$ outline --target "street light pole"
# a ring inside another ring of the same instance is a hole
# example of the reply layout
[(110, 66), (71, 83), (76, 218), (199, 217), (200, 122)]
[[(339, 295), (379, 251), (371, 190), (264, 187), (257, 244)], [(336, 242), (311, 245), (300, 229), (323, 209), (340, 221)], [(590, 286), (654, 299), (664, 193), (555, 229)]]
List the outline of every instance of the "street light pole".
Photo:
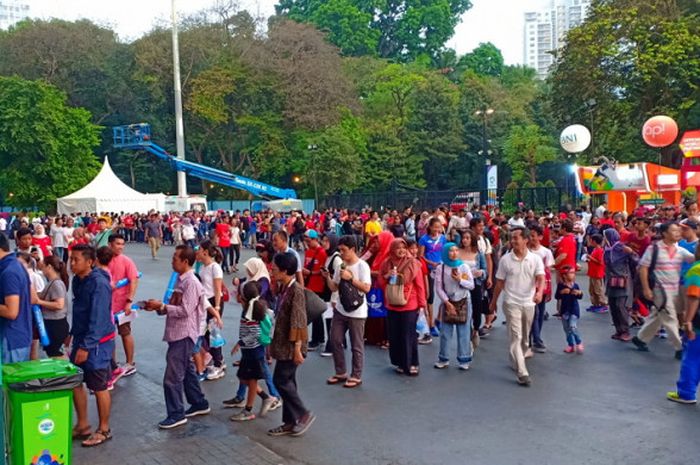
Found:
[[(176, 138), (177, 158), (181, 160), (185, 160), (184, 126), (183, 119), (181, 82), (180, 71), (179, 48), (177, 23), (176, 0), (172, 0), (172, 9), (171, 13), (172, 25), (173, 68), (174, 91), (175, 101), (176, 133)], [(186, 174), (182, 171), (177, 171), (178, 189), (178, 197), (187, 197)]]
[(318, 202), (318, 197), (317, 174), (317, 169), (315, 157), (315, 152), (319, 147), (315, 144), (309, 144), (308, 149), (311, 153), (311, 162), (313, 166), (313, 175), (314, 191), (315, 209), (319, 209)]
[(475, 115), (482, 118), (482, 151), (479, 152), (485, 157), (484, 163), (485, 167), (484, 174), (482, 177), (483, 181), (483, 189), (488, 199), (488, 171), (491, 164), (490, 156), (492, 152), (489, 148), (490, 143), (489, 142), (487, 132), (487, 117), (495, 113), (494, 109), (485, 107), (484, 109), (475, 111)]

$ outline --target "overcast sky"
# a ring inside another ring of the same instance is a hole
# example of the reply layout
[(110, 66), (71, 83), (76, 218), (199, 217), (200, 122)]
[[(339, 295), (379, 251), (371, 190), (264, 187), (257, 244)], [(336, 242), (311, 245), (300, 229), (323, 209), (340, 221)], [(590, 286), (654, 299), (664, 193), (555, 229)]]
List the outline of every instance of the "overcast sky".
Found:
[[(522, 64), (523, 46), (523, 17), (525, 10), (535, 9), (546, 0), (472, 0), (473, 6), (464, 16), (461, 24), (457, 27), (455, 36), (447, 44), (462, 54), (470, 51), (481, 42), (492, 42), (502, 51), (507, 64)], [(31, 6), (31, 16), (45, 18), (54, 17), (70, 20), (85, 18), (113, 27), (122, 39), (129, 40), (136, 38), (151, 29), (153, 23), (169, 21), (171, 0), (121, 0), (117, 1), (97, 0), (27, 0)], [(276, 0), (241, 0), (242, 5), (255, 15), (260, 14), (266, 16), (273, 14)], [(178, 0), (178, 7), (180, 14), (192, 13), (215, 4), (215, 0)]]

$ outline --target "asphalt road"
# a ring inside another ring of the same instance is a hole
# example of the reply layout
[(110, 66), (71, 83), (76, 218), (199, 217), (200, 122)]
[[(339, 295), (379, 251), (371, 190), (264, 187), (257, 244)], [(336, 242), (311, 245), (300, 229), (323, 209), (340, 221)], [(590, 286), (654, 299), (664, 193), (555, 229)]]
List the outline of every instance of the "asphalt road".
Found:
[[(299, 390), (308, 407), (319, 416), (304, 438), (269, 438), (265, 431), (281, 423), (281, 409), (266, 418), (240, 424), (227, 421), (232, 411), (221, 409), (221, 400), (232, 397), (238, 382), (228, 352), (236, 338), (240, 306), (228, 303), (224, 313), (228, 376), (202, 385), (214, 410), (209, 417), (198, 419), (176, 432), (157, 431), (157, 422), (165, 416), (161, 387), (166, 346), (162, 339), (164, 319), (152, 313), (142, 315), (134, 324), (138, 374), (121, 381), (113, 392), (112, 427), (116, 437), (108, 444), (92, 451), (75, 447), (75, 464), (254, 463), (284, 463), (362, 465), (483, 464), (697, 464), (699, 445), (700, 410), (666, 401), (665, 392), (674, 388), (679, 365), (668, 342), (653, 340), (650, 353), (636, 352), (634, 346), (611, 340), (612, 329), (610, 315), (583, 314), (579, 327), (586, 348), (585, 355), (564, 355), (565, 337), (559, 320), (546, 321), (543, 333), (549, 352), (536, 355), (528, 364), (533, 383), (528, 389), (518, 386), (508, 364), (506, 332), (500, 318), (491, 336), (480, 344), (470, 371), (432, 369), (439, 343), (420, 347), (421, 375), (413, 379), (394, 374), (386, 351), (367, 346), (362, 387), (351, 390), (324, 384), (333, 371), (332, 361), (312, 352), (298, 372)], [(137, 295), (138, 299), (162, 297), (169, 276), (172, 247), (161, 249), (159, 261), (152, 260), (145, 245), (128, 245), (127, 252), (144, 274)], [(587, 290), (585, 277), (578, 283)], [(584, 296), (583, 309), (590, 304)], [(244, 259), (253, 255), (244, 250)], [(91, 416), (97, 416), (91, 404)], [(120, 362), (124, 356), (119, 346)]]

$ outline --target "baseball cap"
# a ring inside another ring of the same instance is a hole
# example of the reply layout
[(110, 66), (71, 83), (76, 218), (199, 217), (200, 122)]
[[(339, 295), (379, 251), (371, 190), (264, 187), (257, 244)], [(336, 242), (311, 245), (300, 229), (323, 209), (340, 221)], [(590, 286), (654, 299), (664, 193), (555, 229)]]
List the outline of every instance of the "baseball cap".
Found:
[(305, 236), (311, 239), (318, 239), (319, 236), (316, 230), (310, 229), (305, 232)]
[(682, 221), (681, 221), (680, 225), (684, 227), (687, 227), (696, 230), (698, 229), (698, 223), (694, 220), (690, 219), (686, 219)]

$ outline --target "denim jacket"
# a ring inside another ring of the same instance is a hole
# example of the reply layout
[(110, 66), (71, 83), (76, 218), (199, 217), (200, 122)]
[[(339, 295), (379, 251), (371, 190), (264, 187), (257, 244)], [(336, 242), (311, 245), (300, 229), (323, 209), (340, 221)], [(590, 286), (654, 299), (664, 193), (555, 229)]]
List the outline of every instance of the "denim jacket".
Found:
[(88, 276), (82, 279), (77, 276), (73, 276), (72, 287), (74, 296), (71, 334), (74, 338), (74, 346), (90, 350), (114, 336), (115, 326), (111, 309), (111, 299), (112, 291), (110, 278), (108, 272), (95, 267)]

